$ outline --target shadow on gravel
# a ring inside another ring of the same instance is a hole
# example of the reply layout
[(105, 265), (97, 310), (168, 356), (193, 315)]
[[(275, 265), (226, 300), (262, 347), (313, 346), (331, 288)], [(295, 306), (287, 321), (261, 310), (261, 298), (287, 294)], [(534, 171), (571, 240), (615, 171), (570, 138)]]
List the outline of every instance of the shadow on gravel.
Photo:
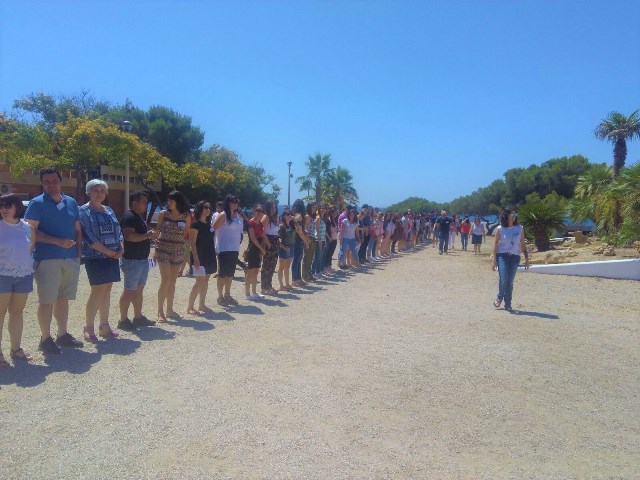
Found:
[(319, 291), (326, 290), (323, 288), (317, 287), (313, 287), (306, 285), (308, 286), (300, 287), (297, 291), (298, 294), (303, 295), (308, 295), (313, 294)]
[(527, 316), (540, 318), (547, 319), (556, 320), (560, 318), (558, 315), (531, 311), (519, 310), (515, 310), (510, 314), (520, 316)]
[(13, 368), (3, 370), (0, 374), (0, 385), (14, 384), (19, 387), (29, 388), (45, 382), (47, 376), (53, 373), (66, 371), (72, 374), (82, 374), (88, 372), (93, 364), (98, 362), (105, 355), (113, 354), (118, 355), (129, 355), (139, 348), (143, 342), (136, 340), (121, 338), (98, 342), (95, 352), (81, 349), (63, 349), (62, 354), (45, 356), (45, 365), (25, 363), (19, 363)]
[(237, 313), (245, 315), (245, 314), (258, 315), (263, 315), (264, 313), (259, 307), (251, 305), (241, 305), (237, 306), (231, 307), (229, 309), (230, 312)]
[[(280, 300), (278, 300), (267, 298), (262, 298), (259, 302), (259, 303), (270, 306), (275, 306), (284, 307), (288, 306), (288, 305)], [(279, 294), (278, 296), (280, 297), (283, 295)]]
[(141, 341), (124, 338), (119, 338), (106, 341), (101, 341), (97, 343), (96, 348), (97, 352), (101, 355), (108, 354), (123, 355), (129, 355), (136, 351), (141, 345)]
[(183, 319), (177, 322), (176, 321), (176, 326), (182, 327), (186, 327), (191, 328), (197, 331), (205, 331), (212, 330), (215, 328), (213, 324), (209, 322), (199, 320), (191, 319)]
[(280, 298), (290, 300), (298, 300), (301, 298), (294, 293), (279, 293), (278, 296)]
[(139, 329), (132, 333), (136, 336), (141, 340), (146, 341), (165, 340), (169, 340), (174, 339), (176, 335), (174, 332), (170, 332), (158, 327), (144, 327), (146, 328)]
[(215, 311), (213, 312), (206, 312), (202, 314), (203, 317), (209, 320), (214, 320), (214, 321), (218, 320), (223, 321), (231, 321), (235, 320), (235, 318), (225, 311)]

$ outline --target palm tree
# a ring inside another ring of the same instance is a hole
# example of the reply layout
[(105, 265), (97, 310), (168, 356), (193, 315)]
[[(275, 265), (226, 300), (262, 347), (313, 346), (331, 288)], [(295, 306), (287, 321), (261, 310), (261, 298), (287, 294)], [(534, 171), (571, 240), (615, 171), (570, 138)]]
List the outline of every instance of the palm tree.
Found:
[(325, 183), (325, 193), (330, 196), (334, 205), (339, 208), (342, 209), (345, 203), (353, 204), (357, 203), (358, 199), (357, 192), (353, 185), (353, 177), (348, 169), (339, 166), (330, 171)]
[[(614, 144), (613, 152), (614, 156), (613, 169), (613, 179), (617, 178), (625, 164), (627, 153), (627, 148), (626, 141), (636, 138), (640, 138), (640, 110), (637, 110), (627, 117), (618, 112), (613, 112), (597, 126), (594, 132), (597, 138), (610, 141)], [(617, 230), (622, 222), (620, 203), (616, 201), (613, 226)]]
[(534, 203), (532, 204), (526, 204), (519, 208), (519, 217), (521, 222), (530, 229), (534, 237), (534, 242), (539, 252), (546, 251), (550, 249), (550, 235), (552, 231), (563, 229), (564, 226), (562, 209), (542, 203)]
[(621, 243), (631, 243), (636, 240), (640, 240), (640, 162), (629, 167), (625, 168), (620, 177), (616, 188), (621, 199), (621, 207), (624, 218), (619, 231), (619, 239)]
[(596, 217), (596, 209), (600, 198), (604, 191), (609, 187), (612, 182), (612, 168), (602, 164), (595, 164), (588, 171), (578, 178), (574, 192), (574, 196), (569, 203), (569, 212), (572, 219), (580, 221), (590, 220), (599, 221)]
[(322, 197), (322, 186), (323, 182), (330, 174), (331, 170), (330, 166), (331, 156), (330, 154), (322, 154), (318, 153), (314, 156), (309, 156), (305, 164), (308, 169), (307, 175), (298, 177), (296, 181), (300, 186), (299, 191), (310, 190), (313, 188), (315, 191), (316, 203), (321, 203)]
[(606, 119), (603, 119), (594, 131), (596, 138), (609, 141), (614, 144), (613, 152), (614, 156), (613, 169), (613, 178), (618, 177), (625, 163), (627, 154), (627, 148), (626, 141), (636, 138), (640, 139), (640, 110), (637, 110), (627, 117), (618, 112), (611, 112)]

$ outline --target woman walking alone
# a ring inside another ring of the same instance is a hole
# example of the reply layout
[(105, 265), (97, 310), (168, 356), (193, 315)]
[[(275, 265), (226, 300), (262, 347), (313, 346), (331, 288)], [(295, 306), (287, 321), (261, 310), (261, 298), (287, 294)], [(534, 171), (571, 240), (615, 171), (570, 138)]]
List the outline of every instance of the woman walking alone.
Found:
[(493, 303), (495, 308), (499, 308), (503, 300), (505, 310), (513, 313), (512, 300), (513, 286), (517, 270), (521, 260), (521, 254), (524, 253), (525, 259), (525, 269), (529, 269), (529, 259), (524, 236), (524, 230), (522, 226), (518, 224), (518, 213), (508, 208), (504, 208), (500, 218), (500, 224), (495, 231), (495, 239), (493, 252), (492, 269), (499, 271), (499, 286), (497, 296)]

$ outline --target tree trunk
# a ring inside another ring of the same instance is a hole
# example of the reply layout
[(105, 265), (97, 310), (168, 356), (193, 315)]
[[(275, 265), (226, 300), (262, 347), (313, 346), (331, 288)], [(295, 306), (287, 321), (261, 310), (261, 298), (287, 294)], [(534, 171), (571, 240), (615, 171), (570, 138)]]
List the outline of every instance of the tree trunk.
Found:
[(549, 251), (550, 247), (550, 244), (548, 231), (546, 227), (542, 226), (537, 226), (533, 228), (534, 240), (535, 245), (539, 252)]
[[(623, 138), (618, 138), (615, 143), (613, 151), (614, 155), (613, 168), (613, 176), (614, 180), (620, 175), (620, 171), (624, 166), (626, 160), (627, 152), (626, 140)], [(614, 223), (614, 227), (617, 232), (622, 222), (621, 209), (620, 201), (616, 200), (615, 202)]]

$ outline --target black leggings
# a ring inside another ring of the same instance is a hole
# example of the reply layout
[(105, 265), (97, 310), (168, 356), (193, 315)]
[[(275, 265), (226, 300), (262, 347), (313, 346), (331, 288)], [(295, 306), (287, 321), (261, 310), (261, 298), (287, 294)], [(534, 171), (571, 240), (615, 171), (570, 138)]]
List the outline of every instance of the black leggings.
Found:
[(327, 268), (331, 268), (332, 260), (334, 254), (337, 246), (337, 240), (333, 240), (329, 242), (325, 255), (324, 260), (324, 267)]

